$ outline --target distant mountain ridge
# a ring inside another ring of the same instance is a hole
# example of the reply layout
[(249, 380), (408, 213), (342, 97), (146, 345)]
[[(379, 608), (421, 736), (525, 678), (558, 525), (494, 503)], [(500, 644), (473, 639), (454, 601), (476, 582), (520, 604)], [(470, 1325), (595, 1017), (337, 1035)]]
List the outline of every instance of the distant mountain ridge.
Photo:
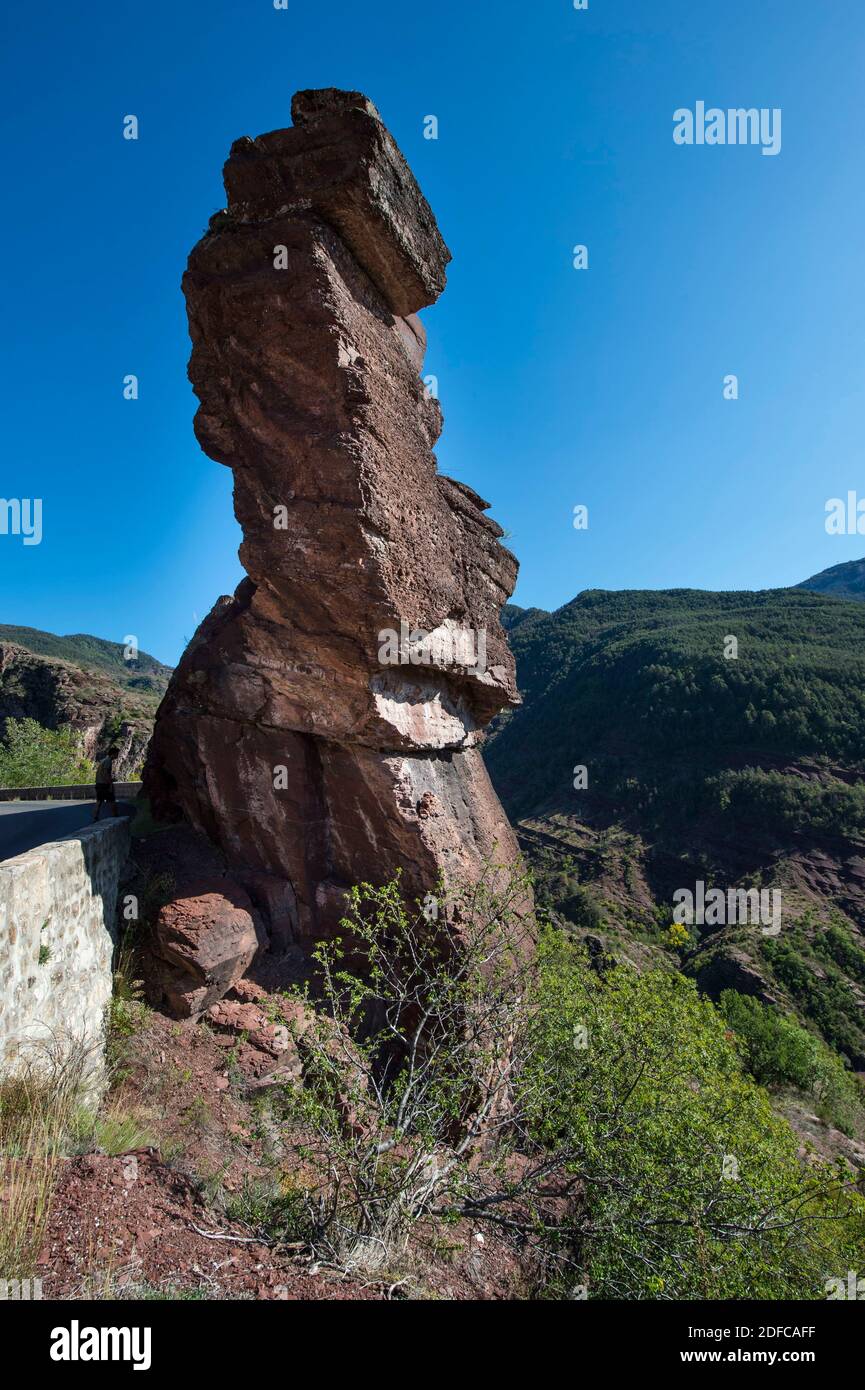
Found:
[[(865, 600), (865, 556), (861, 559), (842, 563), (821, 571), (793, 587), (838, 597)], [(503, 627), (509, 632), (515, 629), (527, 620), (550, 616), (550, 611), (534, 607), (527, 609), (512, 603), (506, 603), (502, 609), (501, 618)], [(646, 593), (679, 592), (685, 591), (663, 591), (641, 590), (632, 592)], [(627, 591), (584, 591), (603, 593), (625, 592)], [(695, 592), (711, 592), (696, 590)]]
[(806, 589), (836, 597), (858, 600), (865, 600), (865, 558), (839, 564), (818, 573), (796, 587)]
[(0, 739), (7, 719), (32, 719), (49, 730), (68, 725), (79, 733), (83, 753), (92, 760), (102, 756), (112, 742), (121, 750), (114, 769), (122, 781), (137, 776), (150, 738), (156, 711), (171, 675), (171, 668), (142, 651), (135, 660), (125, 661), (123, 645), (85, 634), (60, 636), (37, 629), (12, 625), (0, 625)]
[(66, 661), (84, 668), (96, 668), (107, 672), (124, 688), (153, 692), (161, 697), (168, 683), (173, 669), (141, 650), (136, 659), (128, 661), (124, 658), (124, 645), (87, 634), (58, 635), (29, 627), (0, 624), (0, 642), (8, 642), (40, 656)]

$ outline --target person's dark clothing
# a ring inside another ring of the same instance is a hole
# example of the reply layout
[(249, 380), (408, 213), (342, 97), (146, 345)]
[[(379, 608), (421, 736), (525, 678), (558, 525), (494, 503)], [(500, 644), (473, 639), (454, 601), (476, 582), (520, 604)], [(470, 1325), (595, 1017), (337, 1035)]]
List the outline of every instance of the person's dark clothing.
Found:
[(107, 803), (115, 801), (115, 793), (113, 779), (113, 762), (111, 756), (106, 756), (97, 764), (95, 781), (97, 806)]

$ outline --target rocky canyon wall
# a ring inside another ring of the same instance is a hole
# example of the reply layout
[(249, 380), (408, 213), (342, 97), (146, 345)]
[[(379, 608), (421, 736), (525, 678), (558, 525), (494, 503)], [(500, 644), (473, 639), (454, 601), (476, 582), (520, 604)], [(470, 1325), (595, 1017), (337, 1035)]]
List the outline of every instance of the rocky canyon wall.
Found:
[(489, 861), (508, 866), (517, 858), (515, 840), (482, 763), (478, 745), (493, 714), (517, 700), (513, 662), (498, 616), (513, 588), (518, 566), (481, 497), (438, 472), (433, 449), (443, 426), (439, 405), (421, 381), (426, 335), (416, 314), (442, 293), (449, 254), (416, 181), (373, 105), (362, 94), (330, 90), (297, 93), (291, 128), (234, 143), (224, 173), (228, 204), (192, 252), (183, 282), (193, 347), (188, 374), (199, 398), (195, 432), (206, 453), (232, 469), (246, 580), (204, 620), (175, 673), (157, 719), (144, 781), (158, 816), (186, 819), (218, 846), (261, 913), (274, 942), (311, 942), (334, 931), (347, 887), (360, 881), (384, 882), (401, 868), (407, 891), (416, 894), (473, 883)]

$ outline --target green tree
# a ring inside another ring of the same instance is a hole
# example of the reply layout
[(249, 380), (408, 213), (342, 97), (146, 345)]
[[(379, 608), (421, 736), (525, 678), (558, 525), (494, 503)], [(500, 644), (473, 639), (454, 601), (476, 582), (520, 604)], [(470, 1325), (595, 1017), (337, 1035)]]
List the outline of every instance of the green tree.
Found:
[(846, 1069), (840, 1057), (818, 1038), (807, 1031), (795, 1020), (749, 996), (728, 989), (721, 994), (719, 1008), (739, 1040), (747, 1068), (760, 1084), (770, 1089), (792, 1087), (813, 1097), (821, 1116), (849, 1134), (862, 1127), (865, 1114), (863, 1107), (865, 1092), (853, 1073)]
[(823, 1298), (825, 1278), (862, 1265), (865, 1254), (865, 1206), (844, 1166), (802, 1165), (794, 1132), (773, 1112), (768, 1096), (744, 1070), (718, 1010), (678, 973), (618, 968), (599, 977), (572, 943), (550, 935), (541, 946), (535, 1044), (521, 1082), (526, 1129), (540, 1153), (559, 1154), (584, 1195), (559, 1237), (571, 1257), (566, 1280), (586, 1285), (589, 1297), (639, 1299)]
[(583, 948), (552, 928), (544, 931), (535, 957), (514, 948), (521, 883), (450, 902), (442, 891), (436, 924), (404, 902), (398, 880), (381, 888), (365, 884), (348, 894), (343, 938), (318, 947), (318, 1008), (295, 1024), (304, 1077), (282, 1091), (283, 1117), (302, 1132), (301, 1155), (320, 1180), (303, 1200), (302, 1224), (315, 1254), (345, 1268), (376, 1266), (401, 1257), (414, 1224), (425, 1217), (492, 1222), (522, 1249), (533, 1247), (553, 1297), (585, 1282), (589, 1298), (668, 1299), (823, 1298), (825, 1281), (865, 1262), (865, 1205), (846, 1167), (800, 1161), (797, 1138), (750, 1075), (720, 1012), (677, 972), (613, 967), (597, 974)]
[(87, 784), (93, 781), (95, 770), (92, 762), (82, 755), (78, 735), (69, 726), (50, 731), (29, 718), (19, 720), (7, 718), (5, 728), (5, 743), (0, 745), (0, 787), (7, 788), (38, 786)]

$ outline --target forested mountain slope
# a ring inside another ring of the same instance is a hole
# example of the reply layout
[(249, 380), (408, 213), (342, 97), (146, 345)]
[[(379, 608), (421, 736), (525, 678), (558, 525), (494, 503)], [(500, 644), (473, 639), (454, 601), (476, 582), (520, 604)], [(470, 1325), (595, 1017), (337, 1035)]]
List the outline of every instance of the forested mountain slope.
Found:
[[(540, 877), (540, 896), (584, 931), (638, 963), (664, 958), (686, 970), (716, 999), (728, 987), (784, 1007), (861, 1071), (865, 1065), (865, 606), (801, 589), (719, 593), (688, 590), (585, 592), (553, 614), (509, 608), (505, 615), (525, 705), (496, 722), (485, 752), (491, 775)], [(705, 886), (773, 888), (781, 894), (782, 927), (776, 936), (742, 923), (694, 925), (683, 943), (670, 940), (675, 892)]]

